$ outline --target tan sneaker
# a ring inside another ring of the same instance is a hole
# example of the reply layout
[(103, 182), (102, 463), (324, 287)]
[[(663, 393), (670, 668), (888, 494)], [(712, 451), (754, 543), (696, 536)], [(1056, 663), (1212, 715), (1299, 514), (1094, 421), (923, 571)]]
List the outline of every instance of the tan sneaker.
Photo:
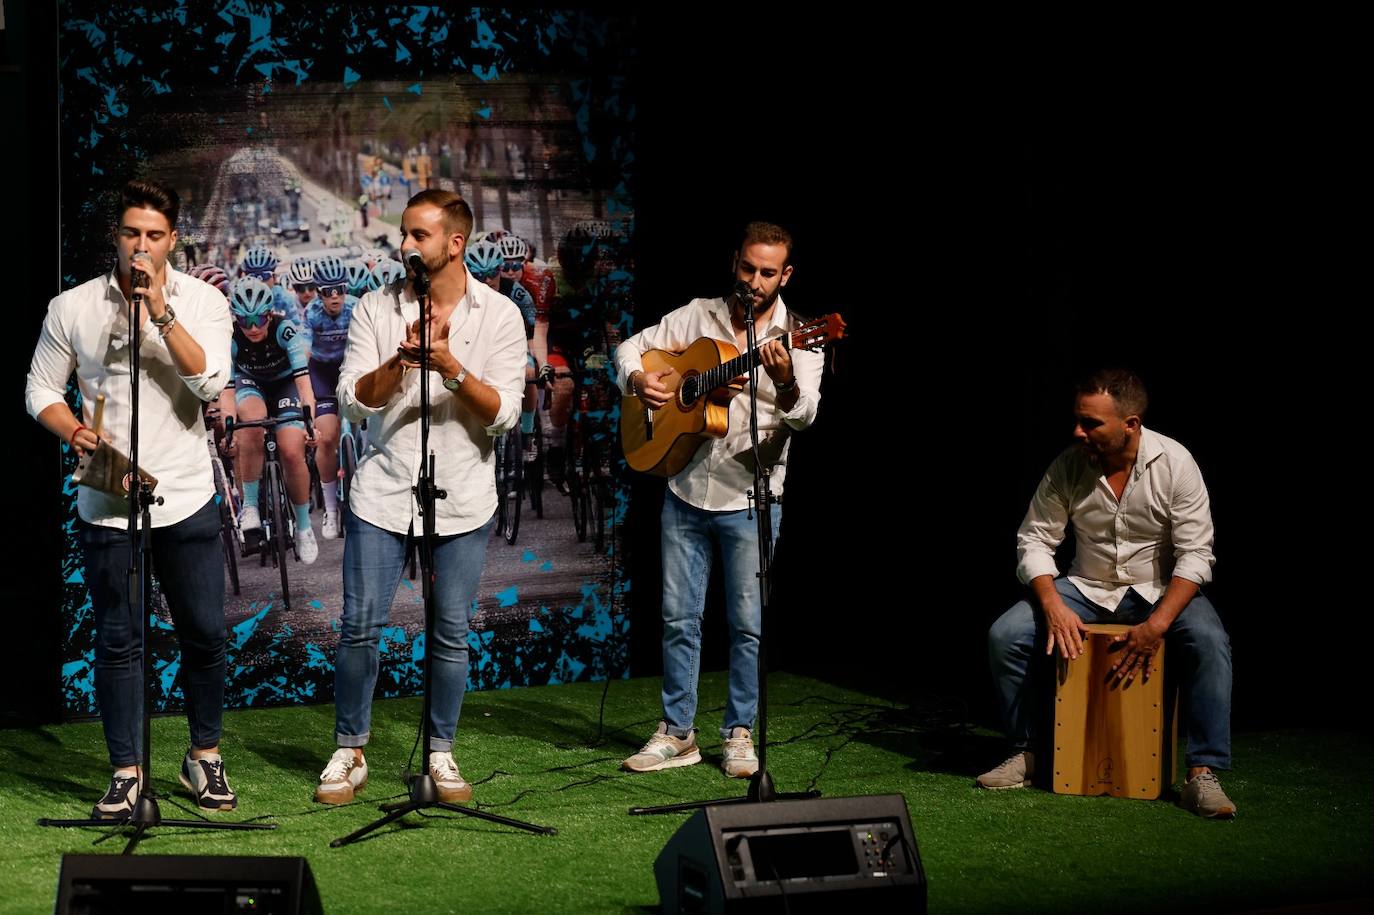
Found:
[(1032, 784), (1034, 772), (1034, 754), (1029, 751), (1021, 751), (1014, 754), (995, 768), (977, 777), (976, 782), (977, 786), (987, 789), (998, 790), (1028, 787)]
[(328, 804), (343, 804), (353, 802), (356, 792), (361, 791), (366, 784), (368, 771), (365, 759), (355, 755), (352, 748), (339, 748), (334, 753), (321, 774), (314, 796), (317, 802)]
[(431, 751), (429, 759), (429, 771), (436, 785), (440, 800), (447, 803), (457, 803), (470, 801), (473, 796), (472, 786), (461, 776), (457, 765), (450, 751)]
[(724, 739), (722, 747), (723, 751), (722, 769), (727, 776), (735, 778), (746, 778), (756, 773), (759, 765), (750, 730), (743, 727), (734, 727), (731, 732), (731, 736)]
[(694, 728), (687, 738), (677, 738), (666, 733), (666, 722), (660, 722), (659, 727), (640, 751), (622, 762), (622, 769), (634, 772), (646, 772), (695, 764), (701, 762), (701, 755), (695, 741), (696, 732)]
[(1201, 773), (1191, 779), (1185, 781), (1179, 800), (1179, 805), (1190, 812), (1206, 818), (1232, 818), (1236, 813), (1236, 807), (1223, 790), (1217, 777), (1211, 771)]

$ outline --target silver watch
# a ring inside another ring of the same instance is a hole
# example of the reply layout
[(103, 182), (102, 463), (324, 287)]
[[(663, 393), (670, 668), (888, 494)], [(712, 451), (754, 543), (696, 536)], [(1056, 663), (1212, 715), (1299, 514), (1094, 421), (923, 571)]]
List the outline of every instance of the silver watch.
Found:
[(464, 366), (454, 378), (443, 380), (443, 386), (450, 391), (457, 392), (462, 385), (467, 375), (467, 370)]
[(159, 318), (150, 318), (151, 322), (158, 328), (166, 327), (175, 321), (176, 317), (175, 313), (170, 304), (167, 304), (163, 315)]

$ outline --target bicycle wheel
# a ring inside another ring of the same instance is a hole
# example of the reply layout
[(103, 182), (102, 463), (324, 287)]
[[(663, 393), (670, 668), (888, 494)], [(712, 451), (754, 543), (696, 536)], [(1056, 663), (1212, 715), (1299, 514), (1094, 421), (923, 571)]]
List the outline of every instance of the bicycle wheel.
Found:
[(290, 597), (287, 567), (287, 543), (286, 518), (283, 513), (283, 506), (287, 501), (279, 467), (275, 462), (268, 462), (267, 467), (266, 491), (270, 506), (271, 522), (271, 549), (279, 571), (285, 609), (290, 610)]
[(567, 471), (566, 480), (568, 485), (573, 514), (573, 521), (578, 542), (586, 542), (588, 530), (589, 499), (584, 482), (581, 469), (575, 465), (570, 465)]
[(542, 498), (543, 480), (543, 459), (542, 432), (536, 413), (536, 423), (534, 433), (534, 458), (524, 464), (525, 487), (528, 493), (531, 506), (535, 513), (536, 517), (542, 519), (544, 515)]
[(605, 515), (606, 487), (603, 479), (599, 473), (595, 473), (589, 481), (587, 487), (590, 491), (591, 497), (591, 515), (590, 519), (595, 550), (599, 553), (604, 550), (605, 538)]
[(340, 461), (339, 465), (341, 478), (339, 482), (340, 492), (340, 515), (341, 527), (351, 509), (351, 489), (353, 478), (357, 468), (357, 444), (352, 434), (347, 434), (341, 438), (340, 447)]
[(496, 519), (496, 535), (504, 537), (507, 518), (507, 504), (504, 496), (505, 436), (503, 435), (496, 440), (493, 457), (495, 490), (498, 500)]
[(212, 462), (215, 481), (215, 496), (220, 518), (220, 537), (233, 595), (240, 595), (240, 585), (237, 566), (238, 545), (234, 528), (233, 507), (227, 496), (228, 489), (219, 466)]
[(508, 433), (505, 437), (506, 468), (506, 477), (498, 493), (504, 507), (505, 520), (504, 537), (508, 544), (514, 545), (518, 535), (521, 506), (523, 498), (523, 463), (518, 434), (512, 435)]

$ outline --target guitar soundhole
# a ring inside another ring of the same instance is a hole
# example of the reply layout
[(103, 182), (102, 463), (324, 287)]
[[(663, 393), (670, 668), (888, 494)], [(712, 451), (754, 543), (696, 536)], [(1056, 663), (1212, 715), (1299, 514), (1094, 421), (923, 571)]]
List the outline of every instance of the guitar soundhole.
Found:
[(679, 390), (679, 395), (681, 403), (685, 407), (690, 407), (699, 397), (699, 376), (694, 375), (684, 378)]

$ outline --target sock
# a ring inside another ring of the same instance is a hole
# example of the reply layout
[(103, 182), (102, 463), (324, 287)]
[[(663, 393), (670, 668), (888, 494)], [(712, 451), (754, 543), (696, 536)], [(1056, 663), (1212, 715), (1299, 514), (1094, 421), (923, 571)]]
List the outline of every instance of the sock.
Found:
[(338, 485), (331, 483), (321, 487), (323, 495), (324, 505), (325, 510), (329, 512), (337, 512), (339, 503), (338, 492)]
[(242, 485), (244, 506), (258, 507), (259, 481), (245, 482)]
[(302, 531), (311, 529), (309, 502), (293, 506), (295, 512), (297, 528)]

